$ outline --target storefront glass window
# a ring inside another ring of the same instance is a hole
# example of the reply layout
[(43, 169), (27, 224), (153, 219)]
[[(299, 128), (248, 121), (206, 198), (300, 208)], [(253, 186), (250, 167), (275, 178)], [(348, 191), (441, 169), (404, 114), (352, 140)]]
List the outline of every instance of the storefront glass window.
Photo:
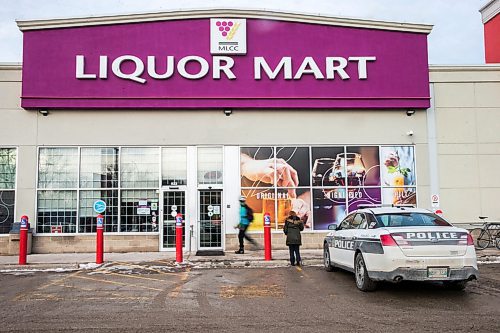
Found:
[(159, 148), (122, 148), (121, 157), (121, 186), (125, 188), (157, 188), (159, 184)]
[(38, 192), (37, 232), (42, 233), (76, 233), (77, 199), (77, 191), (55, 191), (43, 190)]
[(187, 152), (186, 148), (162, 148), (162, 186), (168, 186), (187, 185)]
[(15, 189), (16, 164), (16, 149), (12, 148), (0, 148), (0, 189)]
[(96, 232), (96, 222), (97, 213), (94, 211), (93, 206), (94, 202), (98, 200), (102, 200), (106, 202), (106, 210), (104, 214), (105, 219), (104, 224), (104, 230), (107, 232), (118, 232), (118, 190), (80, 190), (79, 217), (79, 232), (84, 233)]
[(261, 220), (265, 210), (269, 212), (276, 229), (281, 228), (286, 217), (292, 209), (303, 219), (307, 230), (328, 230), (329, 224), (337, 224), (349, 213), (363, 204), (416, 204), (415, 159), (413, 146), (315, 146), (311, 147), (242, 147), (240, 151), (240, 166), (242, 195), (247, 196), (247, 203), (261, 215), (253, 214), (260, 220), (253, 223), (251, 229), (262, 230)]
[(0, 148), (0, 233), (8, 233), (14, 220), (14, 210), (15, 190), (16, 168), (16, 148)]
[(85, 188), (118, 188), (118, 168), (119, 148), (106, 147), (108, 148), (81, 148), (80, 169), (80, 187)]
[(153, 216), (157, 216), (158, 210), (153, 208), (158, 207), (158, 195), (155, 190), (123, 190), (121, 193), (121, 216), (120, 231), (125, 232), (147, 232), (158, 231), (157, 223), (153, 223)]
[[(123, 148), (113, 147), (47, 148), (40, 148), (39, 158), (38, 189), (37, 233), (87, 233), (96, 231), (96, 213), (93, 208), (94, 201), (104, 200), (107, 205), (106, 210), (103, 214), (105, 218), (105, 231), (109, 232), (132, 231), (156, 231), (149, 225), (154, 213), (151, 205), (154, 201), (158, 207), (158, 197), (156, 190), (159, 186), (159, 148)], [(120, 185), (124, 187), (139, 187), (138, 191), (121, 191)], [(144, 193), (147, 204), (147, 210), (143, 205), (143, 196)], [(122, 205), (122, 214), (120, 219), (120, 202)], [(126, 196), (120, 200), (119, 193)], [(149, 188), (154, 191), (142, 190)], [(149, 214), (143, 213), (149, 209)], [(122, 180), (121, 185), (119, 181), (120, 176)], [(121, 228), (120, 222), (124, 223)]]
[(198, 184), (223, 184), (223, 154), (222, 147), (199, 147), (198, 150)]
[(38, 188), (52, 188), (56, 189), (71, 188), (76, 188), (78, 185), (78, 148), (40, 148), (39, 155), (39, 169)]

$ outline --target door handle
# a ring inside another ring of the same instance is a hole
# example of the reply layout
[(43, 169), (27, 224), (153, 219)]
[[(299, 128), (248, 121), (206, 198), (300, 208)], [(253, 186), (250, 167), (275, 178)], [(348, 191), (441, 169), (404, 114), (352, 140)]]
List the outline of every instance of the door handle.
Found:
[(353, 236), (352, 239), (355, 240), (358, 238), (355, 236)]
[(347, 238), (344, 236), (342, 236), (341, 239), (344, 240)]

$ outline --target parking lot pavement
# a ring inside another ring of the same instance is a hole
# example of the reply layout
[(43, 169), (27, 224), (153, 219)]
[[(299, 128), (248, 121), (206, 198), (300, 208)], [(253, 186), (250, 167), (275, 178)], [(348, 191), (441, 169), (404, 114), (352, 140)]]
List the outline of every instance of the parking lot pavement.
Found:
[[(28, 256), (28, 265), (22, 266), (17, 265), (18, 261), (18, 256), (0, 256), (0, 272), (22, 270), (69, 271), (92, 268), (92, 263), (95, 262), (95, 254), (91, 253), (66, 253), (64, 254), (34, 254)], [(272, 257), (273, 261), (264, 261), (264, 253), (261, 249), (252, 251), (246, 251), (244, 255), (236, 254), (232, 251), (228, 251), (222, 256), (195, 256), (194, 254), (184, 253), (184, 259), (185, 263), (194, 267), (217, 268), (244, 267), (279, 267), (286, 266), (288, 262), (288, 250), (273, 250)], [(133, 253), (105, 253), (104, 259), (107, 264), (118, 262), (125, 262), (130, 264), (155, 260), (168, 261), (173, 265), (175, 261), (175, 252), (141, 252)], [(303, 261), (309, 265), (321, 265), (323, 258), (323, 249), (303, 249), (301, 253)], [(500, 262), (500, 250), (495, 248), (486, 249), (477, 252), (478, 262)]]
[(171, 331), (182, 332), (205, 331), (231, 332), (260, 331), (337, 331), (348, 332), (364, 330), (375, 332), (410, 331), (497, 332), (500, 325), (500, 264), (480, 265), (481, 280), (471, 282), (463, 292), (448, 290), (439, 285), (418, 283), (384, 284), (374, 293), (363, 293), (356, 289), (353, 275), (343, 271), (327, 273), (320, 267), (239, 268), (227, 269), (197, 269), (187, 265), (174, 265), (168, 260), (161, 259), (136, 263), (114, 262), (95, 269), (61, 273), (49, 272), (15, 272), (0, 274), (0, 315), (2, 319), (1, 331), (87, 331), (104, 330), (112, 332), (137, 331), (159, 332)]

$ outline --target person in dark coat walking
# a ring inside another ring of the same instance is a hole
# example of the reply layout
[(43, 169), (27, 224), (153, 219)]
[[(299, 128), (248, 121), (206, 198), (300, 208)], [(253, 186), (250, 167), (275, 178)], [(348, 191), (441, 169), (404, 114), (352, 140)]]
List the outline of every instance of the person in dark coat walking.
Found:
[(296, 263), (299, 267), (302, 263), (301, 260), (300, 252), (301, 240), (301, 232), (304, 228), (304, 224), (301, 219), (297, 216), (295, 211), (290, 211), (289, 215), (285, 221), (284, 226), (284, 232), (286, 236), (286, 244), (289, 248), (290, 258), (290, 262), (293, 267)]

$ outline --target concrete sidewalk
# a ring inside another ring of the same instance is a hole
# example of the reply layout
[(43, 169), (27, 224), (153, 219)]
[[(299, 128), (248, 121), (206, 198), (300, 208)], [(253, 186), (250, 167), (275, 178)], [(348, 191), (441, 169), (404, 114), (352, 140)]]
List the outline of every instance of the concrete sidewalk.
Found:
[[(228, 251), (222, 256), (195, 256), (194, 254), (184, 253), (184, 263), (190, 265), (207, 268), (228, 267), (270, 267), (287, 265), (289, 261), (289, 255), (288, 250), (273, 250), (271, 261), (264, 261), (264, 250), (250, 251), (243, 254), (236, 254), (232, 251)], [(84, 266), (95, 262), (95, 253), (67, 253), (63, 254), (36, 254), (28, 255), (27, 261), (28, 265), (22, 266), (18, 265), (18, 256), (0, 256), (0, 271), (43, 269), (79, 269), (82, 265)], [(104, 263), (153, 263), (157, 261), (175, 263), (175, 252), (129, 252), (127, 253), (104, 253)], [(319, 249), (314, 250), (302, 249), (301, 254), (304, 265), (322, 265), (323, 259), (323, 251)], [(478, 262), (496, 262), (500, 261), (500, 250), (493, 248), (477, 251)]]
[[(184, 253), (184, 263), (191, 264), (204, 267), (224, 265), (233, 267), (246, 266), (256, 266), (261, 267), (279, 265), (286, 265), (289, 261), (289, 255), (288, 250), (273, 250), (271, 261), (264, 261), (264, 250), (258, 250), (252, 251), (250, 250), (243, 254), (236, 254), (231, 251), (225, 252), (223, 256), (195, 256), (195, 254)], [(18, 256), (0, 256), (0, 271), (5, 270), (19, 269), (28, 270), (31, 268), (43, 269), (58, 268), (77, 268), (81, 265), (95, 263), (96, 257), (95, 253), (65, 253), (63, 254), (34, 254), (28, 255), (27, 260), (28, 265), (22, 266), (18, 265)], [(105, 263), (135, 263), (160, 261), (165, 262), (175, 262), (175, 252), (129, 252), (127, 253), (104, 253), (104, 259)], [(315, 265), (322, 264), (322, 258), (323, 254), (322, 250), (309, 250), (303, 249), (301, 253), (303, 263), (307, 265)]]

